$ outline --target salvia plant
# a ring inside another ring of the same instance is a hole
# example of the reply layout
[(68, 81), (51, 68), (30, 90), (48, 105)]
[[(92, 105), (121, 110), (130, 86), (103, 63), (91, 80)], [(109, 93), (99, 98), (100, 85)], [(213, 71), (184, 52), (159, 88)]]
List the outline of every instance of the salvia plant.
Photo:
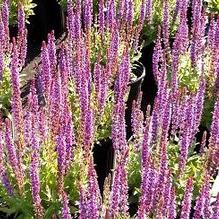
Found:
[[(153, 73), (158, 89), (153, 106), (148, 106), (146, 112), (141, 111), (142, 92), (133, 103), (131, 119), (132, 123), (132, 137), (127, 139), (125, 112), (127, 96), (132, 75), (132, 67), (134, 58), (139, 49), (140, 38), (145, 21), (152, 21), (152, 8), (156, 6), (157, 1), (143, 0), (137, 5), (132, 0), (113, 1), (97, 1), (85, 0), (67, 1), (67, 34), (59, 49), (56, 48), (54, 32), (49, 33), (47, 41), (42, 43), (40, 58), (40, 63), (36, 68), (36, 73), (30, 81), (30, 90), (25, 104), (21, 97), (21, 72), (25, 64), (27, 41), (27, 32), (25, 24), (25, 11), (22, 2), (18, 3), (17, 16), (18, 36), (10, 40), (9, 33), (9, 2), (4, 0), (0, 12), (0, 67), (1, 85), (0, 92), (4, 92), (4, 86), (12, 86), (5, 98), (9, 106), (7, 118), (1, 116), (0, 135), (0, 211), (15, 218), (61, 218), (65, 219), (76, 218), (84, 219), (115, 218), (170, 218), (193, 219), (206, 218), (217, 219), (219, 215), (219, 194), (213, 198), (211, 190), (219, 164), (219, 45), (218, 37), (219, 29), (219, 18), (213, 16), (207, 21), (202, 0), (193, 0), (191, 5), (192, 15), (190, 26), (187, 17), (189, 6), (188, 0), (177, 1), (172, 12), (169, 6), (170, 1), (163, 0), (160, 8), (161, 20), (157, 28), (153, 59)], [(111, 137), (114, 151), (114, 165), (111, 173), (106, 179), (102, 195), (100, 191), (92, 152), (95, 142)], [(195, 137), (204, 114), (206, 97), (213, 97), (212, 104), (210, 138), (204, 132), (200, 152), (196, 151), (197, 143)], [(176, 23), (174, 39), (171, 35), (171, 12)], [(138, 6), (141, 13), (136, 12)], [(137, 206), (133, 213), (133, 206)]]

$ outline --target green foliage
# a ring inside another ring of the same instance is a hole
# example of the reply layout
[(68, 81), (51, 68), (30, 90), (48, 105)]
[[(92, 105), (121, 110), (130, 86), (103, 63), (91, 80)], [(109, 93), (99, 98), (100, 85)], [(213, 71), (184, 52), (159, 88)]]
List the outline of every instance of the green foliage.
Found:
[(211, 98), (207, 96), (205, 98), (203, 112), (201, 123), (201, 125), (204, 127), (208, 127), (206, 128), (210, 129), (210, 127), (212, 119), (212, 114), (214, 107), (215, 102), (214, 98)]
[(66, 11), (67, 5), (67, 0), (57, 0), (59, 4), (60, 4), (64, 11), (65, 9)]
[(139, 199), (140, 193), (141, 175), (141, 159), (140, 152), (135, 149), (134, 142), (130, 142), (129, 147), (129, 159), (127, 168), (128, 178), (128, 182), (130, 193), (129, 199), (129, 203), (137, 203)]
[(192, 65), (190, 56), (188, 53), (184, 53), (186, 54), (181, 55), (180, 59), (179, 70), (179, 83), (181, 88), (186, 88), (187, 91), (194, 93), (197, 91), (199, 84), (200, 72), (193, 68)]
[(108, 32), (107, 31), (104, 35), (104, 44), (102, 41), (101, 36), (98, 30), (98, 28), (96, 24), (94, 24), (91, 31), (91, 50), (90, 48), (91, 54), (91, 62), (93, 66), (96, 61), (98, 57), (101, 61), (101, 64), (104, 65), (106, 64), (107, 56), (107, 49), (109, 48), (110, 44), (110, 33)]
[(207, 6), (206, 5), (207, 10), (206, 11), (211, 14), (218, 15), (219, 13), (219, 0), (204, 0), (204, 2), (205, 2)]
[(109, 91), (106, 103), (103, 114), (102, 116), (97, 118), (96, 125), (97, 129), (95, 133), (95, 140), (96, 142), (100, 141), (104, 139), (106, 139), (111, 136), (111, 132), (112, 116), (113, 107), (114, 99), (113, 92), (111, 91)]
[(9, 106), (10, 108), (11, 91), (10, 71), (9, 67), (9, 60), (11, 60), (7, 57), (6, 56), (4, 64), (3, 77), (2, 81), (0, 81), (0, 110), (3, 116), (7, 116), (9, 112), (8, 113)]
[(171, 142), (169, 142), (168, 148), (169, 166), (173, 176), (173, 182), (175, 186), (176, 190), (177, 197), (177, 202), (178, 206), (180, 206), (183, 196), (185, 190), (185, 186), (187, 181), (189, 177), (193, 177), (194, 181), (193, 182), (193, 201), (198, 196), (200, 189), (201, 185), (202, 187), (204, 173), (203, 169), (205, 161), (205, 156), (201, 156), (194, 151), (196, 145), (194, 144), (190, 147), (186, 166), (184, 174), (181, 176), (179, 176), (179, 156), (180, 154), (179, 149), (179, 145)]

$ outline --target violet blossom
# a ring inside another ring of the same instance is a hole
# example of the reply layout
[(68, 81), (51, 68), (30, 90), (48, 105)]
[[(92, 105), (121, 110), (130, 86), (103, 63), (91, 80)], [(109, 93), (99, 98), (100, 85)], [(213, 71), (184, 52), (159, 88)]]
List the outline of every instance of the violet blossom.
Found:
[(8, 160), (11, 166), (16, 179), (19, 190), (19, 192), (22, 192), (24, 183), (24, 175), (23, 173), (21, 161), (20, 154), (18, 154), (17, 150), (13, 141), (12, 138), (11, 128), (10, 121), (7, 119), (5, 123), (6, 127), (5, 134), (5, 141), (8, 154)]
[(147, 23), (150, 24), (152, 21), (152, 0), (146, 0), (146, 7), (145, 18)]
[(166, 218), (171, 219), (175, 219), (176, 217), (176, 213), (177, 215), (176, 210), (176, 197), (174, 185), (172, 185), (171, 189), (170, 200), (168, 212), (168, 217)]
[(213, 214), (211, 218), (212, 219), (218, 219), (219, 211), (219, 192), (218, 195), (217, 195), (215, 203), (213, 207)]
[[(30, 141), (32, 149), (31, 157), (30, 170), (30, 177), (32, 194), (33, 204), (35, 212), (38, 217), (42, 217), (43, 215), (43, 208), (41, 204), (40, 190), (40, 186), (39, 167), (39, 143), (37, 139), (36, 138), (34, 127), (32, 127), (31, 134), (31, 139)], [(32, 115), (32, 121), (34, 124), (34, 115)]]
[(57, 60), (56, 55), (56, 51), (55, 38), (54, 31), (53, 31), (49, 34), (48, 35), (48, 45), (47, 45), (49, 57), (50, 63), (50, 69), (52, 77), (55, 77), (56, 75)]
[(62, 216), (62, 219), (70, 219), (72, 218), (70, 213), (70, 209), (68, 205), (69, 203), (68, 197), (66, 193), (63, 191), (62, 194), (62, 214), (61, 212)]
[(11, 73), (12, 94), (12, 116), (14, 125), (16, 129), (16, 133), (21, 143), (20, 146), (23, 147), (23, 137), (24, 131), (23, 129), (24, 125), (24, 121), (22, 107), (21, 96), (20, 83), (19, 76), (19, 72), (18, 55), (17, 46), (14, 39), (13, 46), (13, 51), (10, 69)]
[(9, 43), (9, 39), (10, 41), (9, 36), (9, 1), (7, 0), (3, 0), (3, 2), (2, 7), (0, 12), (1, 14), (2, 19), (4, 26), (4, 32), (5, 38), (4, 42), (6, 47), (5, 49), (8, 49)]
[(183, 219), (189, 219), (190, 217), (191, 204), (192, 198), (193, 185), (193, 181), (192, 178), (189, 178), (186, 185), (184, 196), (183, 198), (181, 211), (180, 218)]
[(141, 219), (149, 215), (149, 214), (152, 209), (155, 196), (156, 185), (157, 181), (157, 177), (158, 175), (155, 169), (154, 169), (152, 165), (150, 168), (143, 170), (142, 174), (141, 193), (139, 206), (137, 215), (137, 219)]
[(25, 14), (23, 5), (20, 3), (19, 2), (18, 9), (18, 32), (17, 45), (19, 53), (20, 62), (20, 66), (22, 69), (22, 67), (25, 63), (26, 56), (27, 50), (27, 30), (25, 26)]

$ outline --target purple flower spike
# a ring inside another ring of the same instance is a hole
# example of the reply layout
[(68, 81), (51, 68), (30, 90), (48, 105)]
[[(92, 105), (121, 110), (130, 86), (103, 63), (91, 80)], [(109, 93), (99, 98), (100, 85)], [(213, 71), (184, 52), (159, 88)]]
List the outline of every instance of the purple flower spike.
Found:
[(30, 134), (31, 124), (31, 113), (29, 109), (27, 110), (26, 111), (24, 118), (24, 137), (26, 145), (29, 145), (30, 143), (30, 136), (31, 132)]
[(132, 106), (131, 122), (133, 134), (137, 137), (143, 135), (144, 125), (143, 127), (144, 120), (143, 111), (142, 113), (141, 109), (142, 93), (142, 91), (139, 95), (138, 99), (136, 102), (134, 99)]
[(119, 214), (120, 213), (127, 215), (128, 206), (128, 202), (127, 197), (128, 197), (127, 182), (127, 175), (125, 168), (124, 163), (118, 163), (116, 168), (115, 171), (114, 176), (111, 193), (110, 204), (110, 214), (113, 218), (115, 217), (116, 218)]
[(3, 143), (2, 132), (0, 132), (0, 179), (7, 192), (9, 196), (12, 196), (13, 194), (13, 189), (9, 181), (8, 175), (6, 169), (4, 165), (4, 148)]
[(61, 79), (62, 93), (62, 95), (63, 101), (68, 99), (68, 81), (70, 73), (69, 71), (67, 59), (66, 49), (64, 45), (65, 44), (62, 44), (60, 54), (60, 58), (59, 67)]
[[(215, 103), (213, 115), (212, 120), (211, 129), (211, 133), (210, 133), (211, 135), (209, 141), (209, 147), (213, 149), (215, 149), (215, 147), (219, 141), (219, 129), (218, 131), (219, 123), (218, 119), (219, 111), (219, 99), (218, 97)], [(218, 150), (217, 147), (216, 149)]]
[(47, 45), (49, 57), (50, 63), (51, 72), (52, 78), (55, 77), (56, 73), (57, 60), (56, 55), (56, 51), (55, 38), (54, 31), (53, 31), (49, 34), (48, 35), (48, 45)]
[(98, 218), (100, 217), (101, 203), (100, 204), (101, 197), (97, 180), (97, 177), (96, 172), (94, 168), (93, 160), (91, 159), (89, 166), (88, 173), (88, 185), (87, 202), (87, 213), (88, 217), (93, 218)]
[(57, 135), (60, 128), (61, 111), (63, 110), (63, 100), (62, 96), (61, 83), (60, 72), (58, 71), (57, 70), (55, 78), (53, 78), (51, 90), (50, 95), (50, 108), (49, 117), (50, 121), (49, 122), (51, 130), (53, 136), (55, 136)]
[(133, 24), (134, 10), (133, 1), (131, 0), (128, 2), (128, 8), (127, 21), (127, 25), (130, 29), (131, 30)]
[(63, 191), (62, 194), (62, 207), (63, 205), (62, 210), (62, 219), (69, 219), (73, 218), (71, 216), (70, 209), (68, 205), (69, 201), (66, 193)]
[(173, 16), (173, 22), (174, 24), (177, 18), (178, 14), (180, 14), (181, 9), (182, 5), (182, 1), (180, 0), (176, 0), (176, 2)]
[(177, 214), (176, 211), (176, 202), (175, 189), (173, 185), (172, 184), (171, 190), (170, 205), (169, 209), (168, 210), (168, 217), (166, 218), (171, 219), (175, 219)]
[(170, 36), (169, 29), (169, 5), (168, 0), (164, 0), (163, 5), (163, 22), (162, 26), (163, 40), (166, 54), (168, 52), (169, 48), (170, 44), (169, 46), (169, 34)]
[(0, 82), (1, 82), (3, 78), (4, 64), (4, 53), (2, 45), (0, 45)]
[(98, 18), (100, 31), (102, 38), (103, 36), (104, 31), (105, 25), (104, 27), (105, 22), (105, 18), (104, 9), (105, 5), (104, 4), (104, 0), (100, 0), (99, 3), (99, 8), (98, 13), (99, 11)]
[(76, 38), (75, 33), (75, 22), (74, 24), (75, 20), (74, 22), (75, 17), (75, 13), (73, 9), (73, 5), (72, 0), (68, 0), (67, 5), (67, 24), (68, 34), (70, 35), (70, 39), (73, 41), (75, 41)]
[(117, 20), (118, 22), (119, 20), (119, 24), (120, 30), (123, 26), (125, 14), (125, 1), (119, 1), (118, 5)]
[(4, 24), (2, 20), (2, 16), (0, 12), (0, 39), (2, 43), (1, 42), (1, 46), (4, 52), (6, 44), (5, 33)]
[(161, 77), (161, 73), (159, 69), (159, 64), (161, 60), (161, 59), (163, 56), (163, 52), (161, 44), (161, 32), (159, 27), (158, 31), (158, 35), (154, 49), (152, 63), (153, 61), (153, 73), (156, 80), (156, 82), (159, 88), (159, 86)]
[(155, 192), (157, 180), (157, 175), (158, 175), (156, 171), (153, 167), (151, 167), (146, 170), (146, 168), (142, 173), (142, 177), (141, 190), (141, 194), (139, 207), (137, 215), (137, 219), (140, 219), (145, 218), (146, 215), (150, 215), (149, 214), (153, 206), (153, 201), (155, 196)]
[(122, 166), (121, 179), (121, 195), (120, 208), (120, 212), (128, 217), (128, 211), (129, 207), (128, 198), (128, 179), (127, 172), (125, 166), (125, 165)]
[(180, 143), (179, 141), (180, 147), (180, 156), (179, 169), (181, 174), (184, 172), (187, 160), (189, 147), (190, 146), (193, 139), (195, 117), (194, 116), (194, 97), (192, 96), (186, 98), (186, 105), (184, 110), (184, 114), (182, 118), (182, 120), (185, 122), (182, 122), (181, 128)]
[(115, 0), (111, 0), (109, 1), (108, 2), (107, 12), (106, 19), (106, 27), (110, 29), (112, 31), (115, 26), (114, 27), (115, 23)]
[(17, 42), (18, 40), (18, 46), (20, 62), (20, 66), (22, 69), (22, 67), (25, 63), (27, 48), (27, 30), (25, 26), (25, 14), (23, 5), (20, 3), (19, 2), (18, 9), (18, 37)]
[(88, 155), (92, 145), (94, 131), (93, 122), (93, 111), (92, 109), (88, 109), (86, 113), (85, 124), (84, 142), (85, 155), (86, 154)]
[(47, 120), (45, 114), (45, 112), (43, 108), (40, 108), (39, 113), (39, 130), (41, 142), (40, 143), (44, 142), (47, 136), (47, 122), (46, 124)]
[(202, 115), (204, 100), (205, 94), (206, 82), (203, 75), (202, 77), (201, 75), (199, 87), (197, 92), (196, 99), (196, 104), (195, 102), (196, 106), (195, 111), (196, 116), (195, 121), (196, 125), (195, 123), (194, 131), (198, 131), (197, 129), (200, 123)]
[(74, 150), (73, 152), (74, 147), (76, 144), (76, 142), (74, 132), (72, 121), (72, 117), (69, 111), (70, 110), (66, 110), (69, 112), (66, 112), (67, 116), (66, 117), (66, 125), (65, 129), (66, 141), (66, 170), (68, 170), (70, 168), (71, 162), (73, 159), (73, 154)]
[[(201, 217), (205, 218), (204, 212), (205, 202), (209, 195), (209, 191), (210, 187), (209, 182), (209, 176), (207, 175), (204, 180), (203, 186), (202, 186), (200, 194), (196, 201), (195, 210), (195, 212), (193, 218), (196, 219), (203, 218)], [(209, 208), (209, 206), (205, 206), (208, 208)]]
[(180, 13), (180, 22), (176, 35), (173, 45), (172, 57), (173, 61), (172, 66), (172, 73), (173, 71), (172, 78), (172, 82), (171, 80), (172, 88), (173, 92), (172, 90), (173, 99), (177, 98), (176, 97), (178, 86), (178, 76), (179, 60), (180, 54), (182, 54), (187, 50), (188, 46), (188, 34), (187, 15), (187, 0), (183, 5), (181, 10)]
[(12, 136), (10, 124), (10, 122), (7, 118), (5, 125), (6, 125), (5, 138), (6, 147), (8, 152), (8, 160), (12, 168), (13, 172), (14, 172), (18, 187), (19, 187), (20, 193), (22, 190), (24, 181), (24, 177), (23, 172), (21, 167), (20, 158), (17, 152), (13, 142), (12, 140)]
[(3, 3), (1, 11), (2, 19), (4, 26), (5, 42), (6, 45), (5, 46), (7, 47), (6, 50), (9, 46), (9, 39), (10, 41), (9, 32), (9, 1), (7, 0), (3, 0)]
[(146, 10), (145, 14), (146, 18), (146, 21), (149, 25), (152, 21), (152, 0), (146, 0)]
[(114, 107), (113, 114), (114, 115), (112, 127), (112, 134), (113, 146), (116, 151), (123, 151), (126, 149), (127, 145), (126, 139), (125, 118), (125, 95), (127, 91), (127, 85), (129, 80), (130, 62), (128, 51), (127, 48), (124, 52), (122, 60), (119, 69), (119, 71), (114, 90), (115, 92), (115, 97), (116, 103)]
[(94, 80), (96, 96), (98, 104), (99, 115), (101, 116), (104, 110), (106, 99), (107, 89), (107, 85), (105, 73), (106, 72), (102, 65), (101, 65), (99, 60), (98, 60), (94, 67)]
[(22, 41), (20, 47), (20, 64), (22, 68), (24, 65), (25, 65), (27, 52), (27, 30), (26, 28), (23, 32), (22, 37)]
[(84, 188), (80, 185), (79, 184), (80, 188), (80, 195), (79, 208), (79, 212), (80, 216), (79, 214), (79, 219), (85, 219), (87, 217), (87, 213), (86, 211), (87, 207), (86, 203), (87, 199), (86, 194), (87, 194), (84, 190)]
[(18, 31), (20, 35), (25, 29), (25, 14), (23, 6), (20, 2), (18, 8)]
[[(37, 216), (42, 218), (43, 216), (43, 208), (41, 204), (40, 191), (40, 186), (39, 167), (39, 154), (40, 156), (39, 149), (39, 143), (36, 137), (34, 126), (32, 126), (31, 135), (31, 139), (30, 141), (32, 149), (31, 157), (30, 170), (30, 177), (32, 193), (33, 204), (35, 213)], [(34, 117), (36, 117), (36, 115), (32, 115), (32, 124), (34, 124)]]
[(214, 203), (213, 214), (211, 218), (212, 219), (218, 219), (219, 211), (219, 193), (218, 193), (215, 204)]
[(63, 135), (62, 137), (63, 132), (62, 135), (60, 132), (60, 134), (57, 138), (56, 143), (57, 147), (58, 159), (58, 167), (59, 173), (62, 177), (63, 176), (65, 175), (66, 165), (65, 166), (66, 162), (66, 145), (65, 140)]
[(43, 40), (41, 50), (41, 67), (42, 83), (44, 92), (48, 99), (49, 91), (50, 93), (51, 83), (51, 75), (50, 62), (48, 50), (45, 42)]
[(24, 132), (23, 128), (24, 126), (22, 106), (21, 97), (20, 82), (19, 78), (18, 57), (17, 47), (14, 40), (13, 48), (13, 52), (10, 69), (11, 73), (12, 94), (12, 116), (14, 124), (16, 130), (16, 134), (17, 134), (21, 143), (20, 145), (22, 146), (23, 140), (23, 136)]
[(142, 0), (141, 3), (141, 11), (139, 23), (141, 28), (143, 27), (145, 20), (145, 16), (146, 9), (145, 5), (146, 7), (145, 1), (146, 3), (146, 0)]
[(92, 20), (93, 12), (92, 14), (93, 10), (93, 1), (91, 0), (84, 0), (83, 10), (84, 22), (85, 27), (85, 31), (89, 33), (91, 30)]
[(110, 44), (109, 51), (107, 55), (107, 59), (106, 74), (106, 81), (109, 81), (111, 78), (115, 73), (114, 71), (116, 66), (117, 66), (118, 56), (118, 51), (120, 39), (119, 38), (119, 33), (117, 29), (115, 28), (113, 32), (111, 34)]
[(184, 195), (182, 205), (181, 214), (180, 218), (183, 219), (189, 219), (190, 217), (191, 204), (192, 198), (193, 182), (192, 178), (189, 178), (187, 182), (187, 185), (186, 186)]
[(152, 125), (153, 127), (152, 121), (154, 120), (150, 119), (147, 119), (146, 124), (142, 146), (141, 157), (141, 165), (143, 170), (147, 171), (147, 170), (149, 163), (150, 152), (149, 151), (151, 145), (152, 137)]

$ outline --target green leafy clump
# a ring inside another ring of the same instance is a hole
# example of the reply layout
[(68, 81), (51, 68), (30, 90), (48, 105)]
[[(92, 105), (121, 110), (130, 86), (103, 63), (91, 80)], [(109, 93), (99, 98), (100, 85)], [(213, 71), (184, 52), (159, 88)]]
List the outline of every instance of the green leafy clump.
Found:
[(218, 15), (219, 13), (219, 0), (204, 0), (204, 1), (206, 5), (206, 12), (210, 13), (208, 14)]
[(130, 193), (129, 202), (132, 203), (138, 203), (140, 193), (141, 175), (141, 159), (140, 152), (135, 149), (133, 143), (130, 143), (129, 148), (129, 159), (127, 168), (128, 176), (128, 182)]
[(8, 111), (10, 107), (11, 91), (11, 84), (10, 75), (9, 62), (10, 59), (7, 56), (5, 59), (3, 72), (2, 81), (0, 81), (0, 109), (2, 116), (7, 116), (9, 112)]
[(204, 172), (203, 169), (206, 159), (206, 157), (196, 153), (194, 149), (195, 149), (196, 145), (194, 144), (190, 147), (187, 161), (184, 174), (180, 177), (179, 174), (179, 155), (180, 157), (179, 145), (172, 142), (169, 142), (168, 148), (169, 166), (173, 177), (172, 177), (174, 185), (175, 185), (177, 197), (176, 196), (178, 207), (179, 207), (181, 203), (183, 196), (185, 188), (186, 183), (188, 179), (188, 178), (192, 177), (196, 180), (194, 180), (193, 189), (193, 200), (195, 200), (199, 194), (200, 189), (203, 183)]
[[(61, 204), (58, 195), (57, 178), (58, 180), (57, 154), (55, 150), (55, 145), (51, 141), (47, 141), (41, 146), (40, 159), (40, 180), (42, 205), (45, 210), (44, 219), (51, 219), (53, 215), (60, 215)], [(24, 190), (22, 194), (23, 195), (19, 195), (15, 186), (15, 195), (10, 197), (6, 192), (2, 185), (0, 185), (0, 196), (2, 200), (0, 204), (0, 211), (5, 213), (9, 215), (13, 215), (17, 218), (24, 219), (30, 219), (35, 218), (34, 213), (32, 202), (31, 185), (30, 187), (29, 173), (30, 175), (29, 169), (25, 169), (25, 173)], [(74, 151), (74, 158), (70, 166), (69, 171), (65, 177), (64, 182), (64, 186), (69, 195), (69, 200), (71, 204), (71, 210), (72, 214), (76, 213), (78, 209), (79, 191), (79, 183), (82, 185), (86, 185), (87, 180), (86, 177), (86, 165), (84, 162), (82, 149), (78, 147)], [(24, 167), (28, 168), (30, 160), (30, 153), (27, 153), (24, 160)], [(13, 181), (14, 177), (12, 173), (13, 172), (9, 167), (8, 172), (10, 176), (10, 180)], [(13, 185), (17, 185), (14, 181)], [(85, 171), (80, 171), (83, 169)]]
[(185, 89), (186, 87), (186, 90), (192, 93), (194, 93), (197, 91), (199, 84), (200, 75), (200, 71), (197, 70), (192, 67), (191, 59), (188, 53), (184, 53), (186, 54), (181, 55), (180, 59), (179, 70), (179, 84), (181, 89)]

